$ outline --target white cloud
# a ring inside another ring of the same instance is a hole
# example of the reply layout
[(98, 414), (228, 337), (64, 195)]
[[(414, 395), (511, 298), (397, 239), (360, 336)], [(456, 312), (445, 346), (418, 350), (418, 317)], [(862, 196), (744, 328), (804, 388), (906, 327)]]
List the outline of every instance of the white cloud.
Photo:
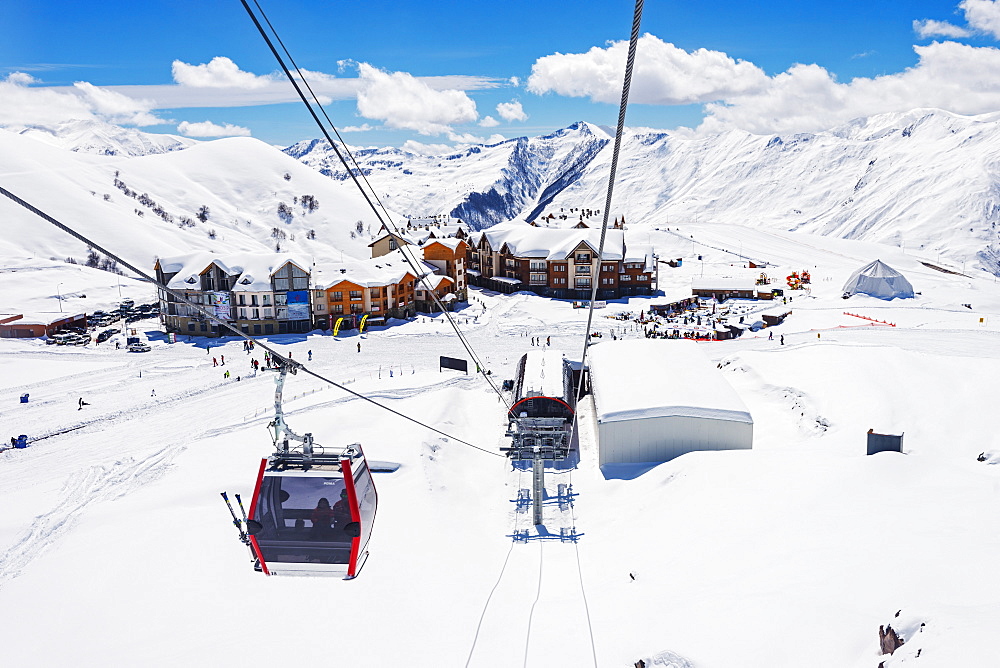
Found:
[(448, 134), (449, 140), (456, 143), (458, 146), (477, 145), (489, 145), (498, 143), (506, 140), (505, 136), (498, 134), (493, 134), (486, 138), (481, 137), (468, 133), (455, 133), (453, 132)]
[(496, 108), (497, 114), (507, 122), (522, 121), (526, 121), (529, 117), (523, 110), (521, 103), (518, 101), (512, 101), (508, 103), (499, 103)]
[(480, 120), (479, 125), (482, 127), (495, 127), (501, 123), (492, 116), (487, 115)]
[[(722, 52), (699, 49), (690, 53), (647, 33), (639, 41), (631, 89), (630, 100), (635, 103), (676, 105), (708, 102), (759, 90), (767, 85), (767, 75), (754, 64), (734, 59)], [(618, 104), (620, 99), (628, 46), (627, 41), (619, 41), (604, 48), (594, 47), (584, 54), (555, 54), (539, 58), (534, 64), (527, 83), (528, 90), (537, 94), (551, 92), (574, 97), (588, 97), (594, 101)]]
[(971, 31), (947, 22), (928, 19), (926, 20), (913, 20), (913, 26), (914, 32), (921, 38), (926, 38), (938, 36), (954, 38), (966, 37), (970, 35)]
[(174, 81), (178, 84), (198, 88), (224, 88), (257, 89), (266, 87), (273, 79), (268, 76), (260, 76), (241, 70), (230, 58), (220, 56), (213, 58), (208, 64), (192, 65), (175, 59), (172, 64), (172, 73)]
[(519, 77), (515, 76), (513, 76), (509, 78), (509, 84), (515, 87), (519, 87), (521, 84)]
[(963, 114), (976, 114), (1000, 110), (1000, 50), (992, 47), (974, 47), (949, 41), (914, 47), (919, 59), (916, 65), (898, 73), (871, 78), (857, 78), (843, 84), (819, 65), (797, 65), (769, 79), (766, 86), (750, 94), (731, 96), (705, 106), (707, 116), (698, 131), (715, 132), (735, 127), (762, 134), (823, 130), (854, 118), (892, 111), (903, 111), (923, 107), (940, 108)]
[(370, 131), (376, 128), (367, 123), (365, 123), (360, 126), (348, 126), (340, 128), (340, 132), (365, 132)]
[(51, 126), (69, 120), (96, 120), (113, 123), (145, 126), (164, 122), (152, 114), (153, 102), (143, 99), (137, 99), (85, 82), (77, 82), (71, 87), (52, 88), (28, 86), (38, 80), (23, 72), (14, 72), (0, 82), (0, 125), (22, 125)]
[(1000, 1), (994, 0), (963, 0), (958, 7), (963, 10), (966, 20), (970, 27), (979, 32), (988, 34), (1000, 40)]
[(207, 121), (192, 123), (183, 120), (177, 127), (178, 132), (184, 136), (201, 138), (210, 137), (221, 137), (250, 136), (252, 132), (247, 128), (233, 125), (228, 123), (220, 125)]
[(39, 82), (36, 78), (26, 72), (11, 72), (6, 78), (6, 82), (24, 86)]
[(475, 102), (460, 90), (436, 90), (423, 81), (405, 72), (388, 73), (366, 63), (359, 63), (358, 67), (361, 86), (357, 95), (357, 108), (360, 115), (366, 118), (383, 121), (387, 127), (413, 130), (423, 135), (444, 134), (450, 131), (452, 125), (475, 122), (478, 117)]
[(429, 144), (420, 142), (413, 140), (408, 140), (401, 146), (402, 150), (418, 155), (440, 155), (448, 153), (454, 150), (454, 147), (447, 144)]
[[(840, 82), (835, 75), (816, 64), (797, 64), (772, 77), (752, 63), (734, 60), (724, 53), (702, 50), (689, 53), (647, 34), (640, 41), (632, 87), (631, 102), (666, 105), (704, 103), (705, 118), (697, 130), (702, 133), (738, 128), (760, 134), (822, 131), (855, 118), (892, 111), (905, 111), (917, 108), (940, 108), (962, 114), (977, 114), (1000, 110), (1000, 50), (993, 47), (975, 47), (948, 40), (914, 47), (918, 60), (917, 64), (898, 73)], [(625, 59), (625, 43), (615, 43), (603, 49), (595, 48), (584, 54), (557, 54), (536, 60), (527, 88), (534, 93), (556, 92), (563, 95), (586, 96), (595, 101), (618, 103)], [(984, 31), (990, 25), (986, 18), (1000, 3), (983, 0), (968, 0), (960, 6), (968, 11), (981, 11), (976, 28)]]

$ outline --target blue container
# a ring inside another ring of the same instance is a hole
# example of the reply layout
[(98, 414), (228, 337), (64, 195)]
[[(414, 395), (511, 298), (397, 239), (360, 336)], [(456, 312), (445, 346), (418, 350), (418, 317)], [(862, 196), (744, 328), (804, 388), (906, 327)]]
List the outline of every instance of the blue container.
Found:
[(29, 398), (29, 394), (25, 393), (20, 396), (20, 403), (28, 403)]
[(28, 447), (28, 437), (23, 434), (18, 436), (16, 440), (15, 447), (21, 449)]

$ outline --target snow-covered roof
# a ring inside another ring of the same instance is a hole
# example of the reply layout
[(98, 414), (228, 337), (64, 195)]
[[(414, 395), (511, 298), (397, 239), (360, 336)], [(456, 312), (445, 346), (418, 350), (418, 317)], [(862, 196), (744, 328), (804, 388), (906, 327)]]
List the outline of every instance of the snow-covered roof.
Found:
[(637, 419), (661, 417), (691, 417), (753, 423), (750, 413), (735, 391), (693, 340), (630, 340), (605, 342), (590, 350), (590, 367), (597, 418), (600, 423)]
[[(399, 250), (376, 258), (358, 260), (349, 258), (337, 262), (325, 262), (315, 268), (313, 275), (313, 284), (316, 289), (327, 290), (345, 281), (364, 287), (375, 287), (400, 283), (406, 275), (414, 276), (414, 272)], [(421, 261), (421, 255), (418, 251), (416, 259), (418, 266), (430, 271), (435, 270)]]
[(309, 265), (291, 255), (268, 253), (243, 253), (220, 256), (209, 252), (198, 252), (189, 254), (159, 259), (160, 266), (164, 273), (175, 274), (167, 283), (167, 287), (174, 289), (200, 289), (200, 275), (214, 263), (229, 276), (237, 275), (238, 277), (231, 291), (238, 292), (262, 292), (271, 290), (271, 277), (280, 268), (289, 262), (308, 272)]
[[(596, 253), (600, 243), (601, 229), (585, 229), (539, 228), (528, 225), (499, 225), (482, 232), (473, 239), (478, 243), (484, 234), (492, 249), (498, 250), (505, 244), (512, 255), (523, 258), (535, 258), (558, 261), (567, 259), (582, 244), (588, 245), (591, 252)], [(606, 235), (603, 260), (622, 260), (625, 256), (625, 239), (623, 230), (608, 230)]]
[(559, 398), (565, 396), (564, 380), (563, 353), (549, 349), (540, 350), (530, 351), (524, 355), (525, 361), (523, 379), (521, 389), (521, 397), (534, 397), (538, 396)]
[(461, 245), (466, 244), (465, 240), (454, 237), (450, 237), (446, 238), (442, 238), (428, 239), (421, 245), (425, 247), (433, 244), (440, 244), (454, 251)]
[(431, 290), (437, 290), (442, 283), (455, 283), (449, 276), (440, 274), (432, 274), (427, 276), (417, 284), (417, 290), (426, 290), (428, 283)]

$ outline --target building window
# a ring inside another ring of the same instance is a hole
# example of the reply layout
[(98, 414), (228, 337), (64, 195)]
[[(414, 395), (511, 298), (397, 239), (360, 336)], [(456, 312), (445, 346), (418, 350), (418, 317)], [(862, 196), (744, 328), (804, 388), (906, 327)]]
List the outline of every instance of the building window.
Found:
[(531, 271), (546, 271), (546, 262), (542, 261), (531, 261), (529, 267)]
[(360, 291), (355, 291), (351, 290), (349, 294), (351, 300), (358, 300), (362, 299), (362, 296)]
[(341, 315), (344, 311), (343, 306), (342, 304), (336, 304), (332, 306), (333, 312), (333, 314), (337, 315)]
[(252, 316), (251, 314), (252, 319), (260, 319), (260, 312), (258, 308), (253, 308), (252, 311)]
[(395, 238), (390, 237), (389, 244), (389, 249), (391, 250), (395, 250), (399, 247)]
[(543, 284), (547, 283), (547, 275), (543, 273), (530, 273), (530, 280), (531, 284)]
[(613, 272), (614, 270), (614, 265), (602, 265), (602, 271), (605, 272)]
[(269, 294), (265, 294), (263, 295), (262, 296), (262, 305), (265, 306), (270, 306), (270, 296)]
[(317, 304), (316, 305), (316, 311), (320, 312), (326, 310), (325, 308), (325, 304), (319, 303)]
[(263, 311), (264, 318), (271, 318), (272, 316), (272, 310), (269, 308), (264, 308)]
[(576, 266), (576, 275), (589, 275), (591, 271), (591, 267), (588, 265)]
[(245, 320), (246, 318), (246, 309), (244, 308), (240, 308), (239, 311), (239, 318)]
[(336, 291), (338, 292), (332, 292), (332, 301), (343, 301), (343, 292)]
[(238, 305), (241, 306), (245, 306), (245, 295), (241, 293), (238, 297)]
[(352, 303), (351, 306), (351, 313), (361, 313), (363, 308), (362, 304)]
[(315, 299), (323, 299), (325, 295), (325, 293), (321, 290), (316, 290), (315, 292), (314, 290), (314, 295)]
[(591, 260), (591, 253), (577, 253), (575, 257), (575, 262), (578, 264), (590, 264)]
[(195, 331), (195, 324), (193, 323), (188, 323), (187, 327), (188, 331), (192, 331), (191, 332)]
[(562, 264), (555, 264), (557, 265), (553, 265), (553, 271), (558, 272), (562, 272), (566, 271), (566, 265)]
[(625, 282), (631, 281), (631, 275), (627, 274), (622, 274), (621, 276), (621, 280)]
[(575, 286), (578, 288), (591, 288), (591, 279), (588, 277), (584, 278), (578, 277), (575, 280)]
[(258, 306), (257, 294), (253, 294), (252, 296), (251, 294), (251, 300), (250, 305), (253, 306)]

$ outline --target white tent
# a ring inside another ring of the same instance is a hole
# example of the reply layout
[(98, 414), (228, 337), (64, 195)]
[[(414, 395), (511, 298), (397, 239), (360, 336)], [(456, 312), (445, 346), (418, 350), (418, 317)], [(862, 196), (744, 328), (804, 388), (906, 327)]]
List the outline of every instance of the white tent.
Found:
[(843, 289), (845, 299), (854, 294), (865, 294), (882, 299), (890, 300), (896, 298), (911, 298), (915, 296), (912, 286), (906, 278), (900, 273), (879, 260), (876, 260), (854, 272), (848, 280)]
[(637, 340), (605, 342), (591, 349), (589, 367), (596, 412), (600, 464), (622, 463), (663, 462), (694, 450), (750, 449), (752, 444), (753, 422), (749, 412), (735, 391), (693, 340)]

